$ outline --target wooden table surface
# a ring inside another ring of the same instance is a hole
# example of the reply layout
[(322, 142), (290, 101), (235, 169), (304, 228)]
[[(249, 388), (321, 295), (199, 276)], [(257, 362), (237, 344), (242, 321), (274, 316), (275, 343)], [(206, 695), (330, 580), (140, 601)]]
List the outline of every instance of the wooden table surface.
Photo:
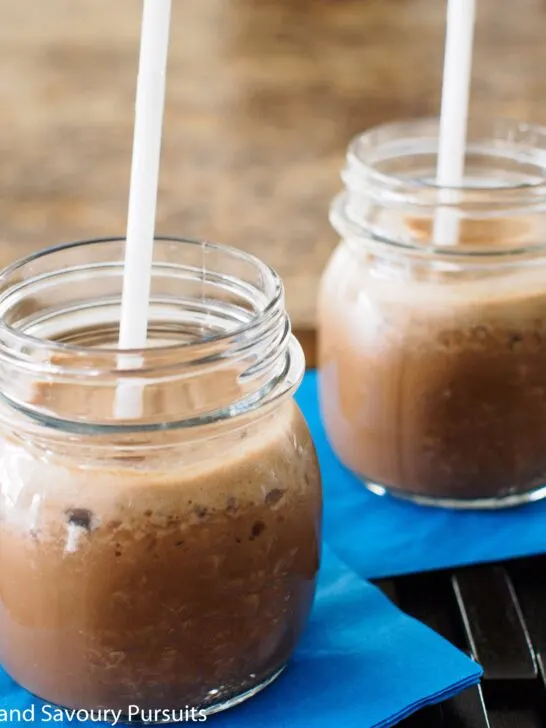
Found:
[[(437, 114), (442, 64), (445, 4), (440, 0), (175, 0), (160, 198), (158, 231), (222, 241), (255, 252), (277, 268), (285, 280), (292, 321), (312, 353), (317, 281), (337, 240), (326, 219), (330, 199), (340, 187), (339, 175), (349, 137), (368, 126), (402, 117)], [(54, 242), (123, 233), (126, 213), (141, 2), (135, 0), (0, 0), (0, 263)], [(472, 112), (546, 122), (546, 2), (542, 0), (479, 0)]]

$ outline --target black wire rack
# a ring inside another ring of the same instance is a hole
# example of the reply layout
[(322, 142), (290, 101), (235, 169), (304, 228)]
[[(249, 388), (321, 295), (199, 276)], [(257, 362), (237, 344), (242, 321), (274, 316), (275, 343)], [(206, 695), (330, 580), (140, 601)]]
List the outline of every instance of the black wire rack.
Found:
[(451, 571), (439, 571), (382, 580), (375, 582), (401, 609), (428, 625), (458, 647), (474, 657), (484, 667), (484, 675), (480, 686), (470, 688), (449, 701), (424, 709), (400, 724), (402, 728), (546, 728), (546, 555), (481, 566), (474, 566)]

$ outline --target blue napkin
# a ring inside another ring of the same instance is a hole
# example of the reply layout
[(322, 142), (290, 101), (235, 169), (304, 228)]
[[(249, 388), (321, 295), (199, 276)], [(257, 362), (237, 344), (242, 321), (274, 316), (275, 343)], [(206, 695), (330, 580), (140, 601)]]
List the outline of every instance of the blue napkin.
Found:
[[(347, 728), (388, 727), (427, 704), (438, 702), (478, 682), (482, 669), (469, 658), (431, 630), (397, 609), (377, 588), (362, 580), (344, 565), (326, 548), (324, 554), (317, 598), (309, 626), (290, 666), (280, 678), (262, 693), (238, 707), (208, 719), (216, 728), (257, 728), (270, 726), (277, 728), (327, 728), (342, 724)], [(6, 674), (0, 671), (0, 710), (34, 708), (34, 719), (23, 723), (28, 726), (99, 726), (103, 723), (65, 719), (61, 722), (44, 722), (44, 704), (14, 684)]]
[(296, 397), (311, 429), (320, 460), (325, 496), (325, 540), (339, 557), (363, 577), (374, 578), (501, 560), (546, 552), (546, 500), (520, 507), (495, 511), (461, 511), (419, 506), (388, 496), (381, 497), (370, 493), (337, 459), (327, 440), (321, 421), (317, 396), (317, 372), (307, 373)]

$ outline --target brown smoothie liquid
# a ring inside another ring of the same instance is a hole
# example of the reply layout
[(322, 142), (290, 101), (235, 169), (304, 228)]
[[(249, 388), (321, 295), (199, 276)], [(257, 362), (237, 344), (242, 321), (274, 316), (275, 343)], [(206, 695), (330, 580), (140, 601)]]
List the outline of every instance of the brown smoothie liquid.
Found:
[[(453, 272), (400, 266), (397, 271), (392, 262), (377, 261), (364, 253), (359, 259), (344, 246), (336, 251), (321, 291), (320, 398), (328, 436), (343, 461), (364, 479), (403, 493), (435, 498), (473, 499), (494, 498), (530, 491), (546, 483), (546, 269), (532, 261), (508, 268), (457, 275)], [(466, 228), (469, 241), (483, 245), (488, 226), (483, 223)], [(514, 224), (504, 228), (506, 244), (514, 242), (525, 229)], [(494, 235), (501, 235), (497, 221)]]
[(52, 452), (14, 440), (3, 441), (0, 515), (0, 661), (13, 678), (30, 691), (52, 703), (74, 708), (110, 708), (126, 711), (132, 703), (146, 710), (212, 706), (249, 690), (277, 672), (289, 659), (311, 608), (319, 559), (321, 504), (319, 476), (314, 450), (303, 418), (292, 400), (271, 411), (224, 435), (147, 457), (106, 461), (100, 453), (93, 462), (93, 448)]

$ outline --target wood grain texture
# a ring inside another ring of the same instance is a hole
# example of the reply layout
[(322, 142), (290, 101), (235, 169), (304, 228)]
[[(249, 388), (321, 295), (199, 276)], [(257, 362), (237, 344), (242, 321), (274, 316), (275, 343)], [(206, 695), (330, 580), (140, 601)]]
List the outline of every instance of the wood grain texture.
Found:
[[(159, 232), (212, 239), (251, 250), (276, 267), (283, 276), (295, 328), (310, 342), (315, 323), (315, 294), (320, 273), (337, 240), (327, 221), (329, 202), (337, 190), (347, 141), (358, 131), (386, 120), (437, 113), (443, 49), (445, 3), (435, 0), (175, 0), (158, 224)], [(126, 213), (141, 2), (137, 0), (0, 0), (0, 263), (54, 242), (123, 233)], [(542, 0), (479, 0), (472, 108), (475, 113), (510, 116), (546, 122), (546, 78), (545, 71), (546, 3)]]

